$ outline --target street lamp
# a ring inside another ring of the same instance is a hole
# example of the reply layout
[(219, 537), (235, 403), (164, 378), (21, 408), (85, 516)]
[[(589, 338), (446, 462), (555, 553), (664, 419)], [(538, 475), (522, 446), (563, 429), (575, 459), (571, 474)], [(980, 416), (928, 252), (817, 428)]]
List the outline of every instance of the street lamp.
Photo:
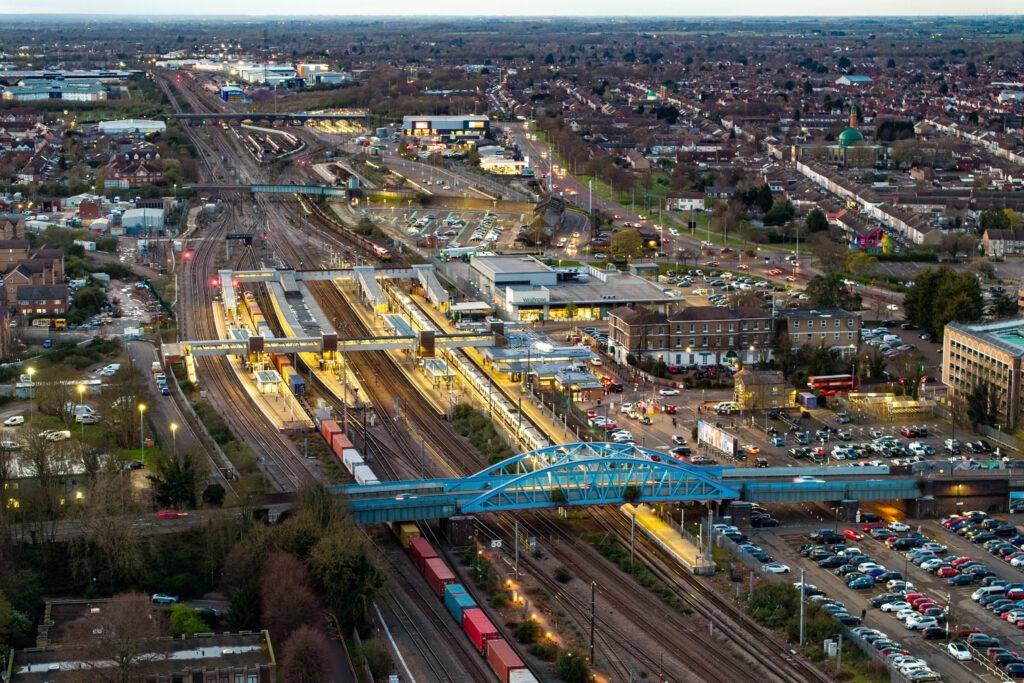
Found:
[(145, 404), (141, 403), (137, 406), (140, 414), (140, 438), (141, 458), (144, 462), (144, 448), (145, 444), (144, 439), (144, 421), (143, 416), (146, 409)]
[(170, 423), (170, 427), (172, 434), (173, 453), (175, 460), (177, 460), (176, 439), (176, 433), (178, 429), (178, 424), (174, 422)]
[[(84, 393), (86, 388), (84, 384), (78, 384), (77, 389), (79, 396), (79, 404), (81, 405), (83, 402)], [(84, 420), (79, 420), (81, 428), (80, 432), (82, 437), (84, 438)], [(78, 414), (77, 407), (75, 412), (77, 420)]]
[(34, 396), (34, 375), (36, 371), (34, 367), (28, 367), (26, 372), (27, 372), (29, 379), (29, 389), (30, 411), (30, 425), (32, 422), (34, 403), (33, 404)]

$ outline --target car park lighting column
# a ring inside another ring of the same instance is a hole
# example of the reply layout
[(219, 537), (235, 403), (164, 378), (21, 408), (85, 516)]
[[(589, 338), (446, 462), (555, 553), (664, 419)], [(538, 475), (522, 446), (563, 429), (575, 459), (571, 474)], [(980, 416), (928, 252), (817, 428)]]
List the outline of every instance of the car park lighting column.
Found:
[[(83, 404), (84, 397), (84, 393), (86, 388), (84, 384), (78, 384), (77, 389), (79, 397), (79, 405)], [(84, 421), (79, 420), (80, 424), (80, 438), (84, 439)], [(78, 411), (76, 406), (76, 420), (78, 417)]]
[(146, 409), (145, 404), (141, 403), (138, 406), (140, 417), (140, 439), (141, 457), (140, 459), (144, 461), (144, 449), (145, 445), (144, 438), (144, 421), (143, 416)]
[(30, 425), (32, 424), (34, 405), (34, 380), (35, 368), (31, 367), (26, 369), (29, 379), (29, 401), (30, 403), (29, 408), (30, 414), (29, 419)]

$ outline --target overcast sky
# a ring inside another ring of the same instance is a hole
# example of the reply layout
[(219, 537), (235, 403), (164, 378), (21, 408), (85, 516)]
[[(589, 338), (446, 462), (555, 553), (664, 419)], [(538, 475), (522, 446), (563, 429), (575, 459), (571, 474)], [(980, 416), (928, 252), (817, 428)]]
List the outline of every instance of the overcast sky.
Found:
[(958, 0), (858, 0), (854, 2), (822, 2), (818, 0), (790, 0), (786, 3), (761, 0), (733, 0), (727, 3), (690, 0), (649, 0), (641, 4), (624, 3), (619, 0), (495, 0), (445, 0), (441, 2), (397, 0), (385, 3), (343, 3), (336, 0), (306, 0), (293, 4), (276, 0), (173, 0), (143, 2), (132, 0), (0, 0), (0, 14), (61, 13), (132, 15), (272, 15), (299, 18), (312, 15), (366, 15), (411, 16), (424, 14), (454, 16), (749, 16), (757, 15), (795, 16), (978, 15), (1018, 15), (1024, 12), (1024, 0), (980, 0), (973, 2)]

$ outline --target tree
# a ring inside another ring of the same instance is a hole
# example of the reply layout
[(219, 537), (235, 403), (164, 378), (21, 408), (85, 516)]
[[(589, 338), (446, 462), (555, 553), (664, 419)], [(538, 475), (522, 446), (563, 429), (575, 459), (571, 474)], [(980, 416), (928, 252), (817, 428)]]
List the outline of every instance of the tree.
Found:
[(937, 338), (941, 337), (946, 324), (951, 321), (972, 322), (982, 319), (983, 303), (980, 286), (977, 278), (970, 273), (959, 273), (948, 267), (944, 267), (926, 269), (918, 273), (912, 286), (906, 292), (903, 303), (906, 319), (929, 331)]
[(844, 268), (850, 251), (846, 246), (832, 239), (827, 232), (819, 232), (811, 237), (810, 250), (818, 260), (821, 268), (825, 272), (832, 272)]
[(589, 676), (587, 666), (584, 657), (571, 651), (561, 651), (556, 662), (556, 672), (559, 678), (566, 683), (585, 683)]
[(384, 576), (377, 559), (361, 535), (351, 533), (345, 529), (351, 526), (350, 521), (334, 523), (311, 550), (308, 559), (310, 570), (317, 581), (318, 593), (322, 598), (326, 608), (332, 612), (339, 623), (346, 628), (364, 623), (368, 608), (377, 592), (384, 584)]
[(856, 251), (849, 254), (846, 260), (846, 268), (852, 275), (861, 276), (868, 276), (874, 273), (878, 260), (876, 256), (860, 251)]
[(196, 491), (200, 477), (198, 470), (199, 460), (197, 455), (192, 450), (188, 450), (179, 458), (164, 458), (157, 463), (155, 474), (146, 476), (153, 485), (153, 497), (161, 507), (181, 507), (194, 508), (196, 504)]
[(795, 210), (791, 202), (787, 199), (781, 199), (775, 201), (769, 210), (764, 214), (764, 221), (765, 225), (777, 226), (782, 225), (792, 219), (795, 214)]
[(838, 308), (855, 311), (860, 310), (862, 303), (861, 295), (851, 291), (849, 287), (843, 283), (843, 278), (837, 273), (833, 272), (826, 275), (816, 275), (809, 281), (805, 291), (809, 298), (811, 305), (816, 308)]
[(805, 222), (809, 233), (813, 233), (828, 230), (829, 224), (825, 213), (818, 208), (815, 208), (806, 215)]
[(68, 626), (62, 649), (75, 653), (73, 658), (82, 663), (82, 668), (70, 672), (66, 680), (83, 681), (108, 681), (123, 683), (142, 679), (151, 665), (164, 659), (166, 655), (166, 642), (159, 639), (160, 631), (159, 620), (153, 617), (151, 604), (148, 596), (138, 593), (119, 594), (99, 606), (98, 610), (88, 612)]
[(985, 208), (981, 213), (978, 224), (978, 232), (983, 234), (986, 230), (995, 229), (1008, 229), (1010, 226), (1010, 218), (1003, 209), (993, 204)]
[(323, 633), (307, 625), (303, 625), (294, 631), (284, 643), (282, 648), (281, 671), (284, 680), (290, 683), (317, 683), (329, 679), (330, 667), (330, 645)]
[(311, 588), (311, 584), (308, 572), (302, 562), (293, 555), (285, 552), (276, 551), (269, 556), (264, 563), (260, 584), (261, 620), (270, 633), (273, 642), (284, 642), (299, 626), (317, 624), (321, 619), (321, 605)]
[(622, 258), (626, 258), (640, 254), (643, 247), (642, 237), (637, 229), (629, 229), (620, 232), (613, 235), (610, 241), (609, 250), (613, 257)]
[(171, 610), (170, 627), (170, 632), (173, 637), (190, 637), (199, 633), (205, 633), (210, 631), (210, 628), (203, 619), (198, 611), (183, 604), (174, 604)]
[(998, 415), (998, 393), (995, 387), (989, 382), (985, 380), (980, 380), (971, 388), (966, 397), (966, 411), (969, 421), (974, 425), (994, 425)]
[(997, 288), (991, 295), (987, 308), (987, 314), (994, 318), (1005, 318), (1015, 316), (1018, 311), (1018, 306), (1016, 301), (1009, 296), (1005, 290), (1001, 288)]

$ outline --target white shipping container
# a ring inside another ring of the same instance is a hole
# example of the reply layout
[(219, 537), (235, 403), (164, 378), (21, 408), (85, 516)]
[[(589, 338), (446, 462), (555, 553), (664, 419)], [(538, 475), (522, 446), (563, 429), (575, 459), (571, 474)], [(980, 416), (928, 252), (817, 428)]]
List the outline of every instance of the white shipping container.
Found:
[[(350, 474), (354, 474), (355, 468), (366, 464), (359, 453), (351, 449), (345, 449), (343, 457), (343, 464)], [(347, 455), (350, 451), (353, 455)]]
[(353, 475), (357, 484), (362, 485), (379, 483), (378, 479), (370, 468), (370, 467), (364, 464), (359, 464), (354, 467)]
[(530, 670), (526, 669), (516, 669), (509, 672), (509, 683), (538, 683), (538, 679), (534, 676)]

